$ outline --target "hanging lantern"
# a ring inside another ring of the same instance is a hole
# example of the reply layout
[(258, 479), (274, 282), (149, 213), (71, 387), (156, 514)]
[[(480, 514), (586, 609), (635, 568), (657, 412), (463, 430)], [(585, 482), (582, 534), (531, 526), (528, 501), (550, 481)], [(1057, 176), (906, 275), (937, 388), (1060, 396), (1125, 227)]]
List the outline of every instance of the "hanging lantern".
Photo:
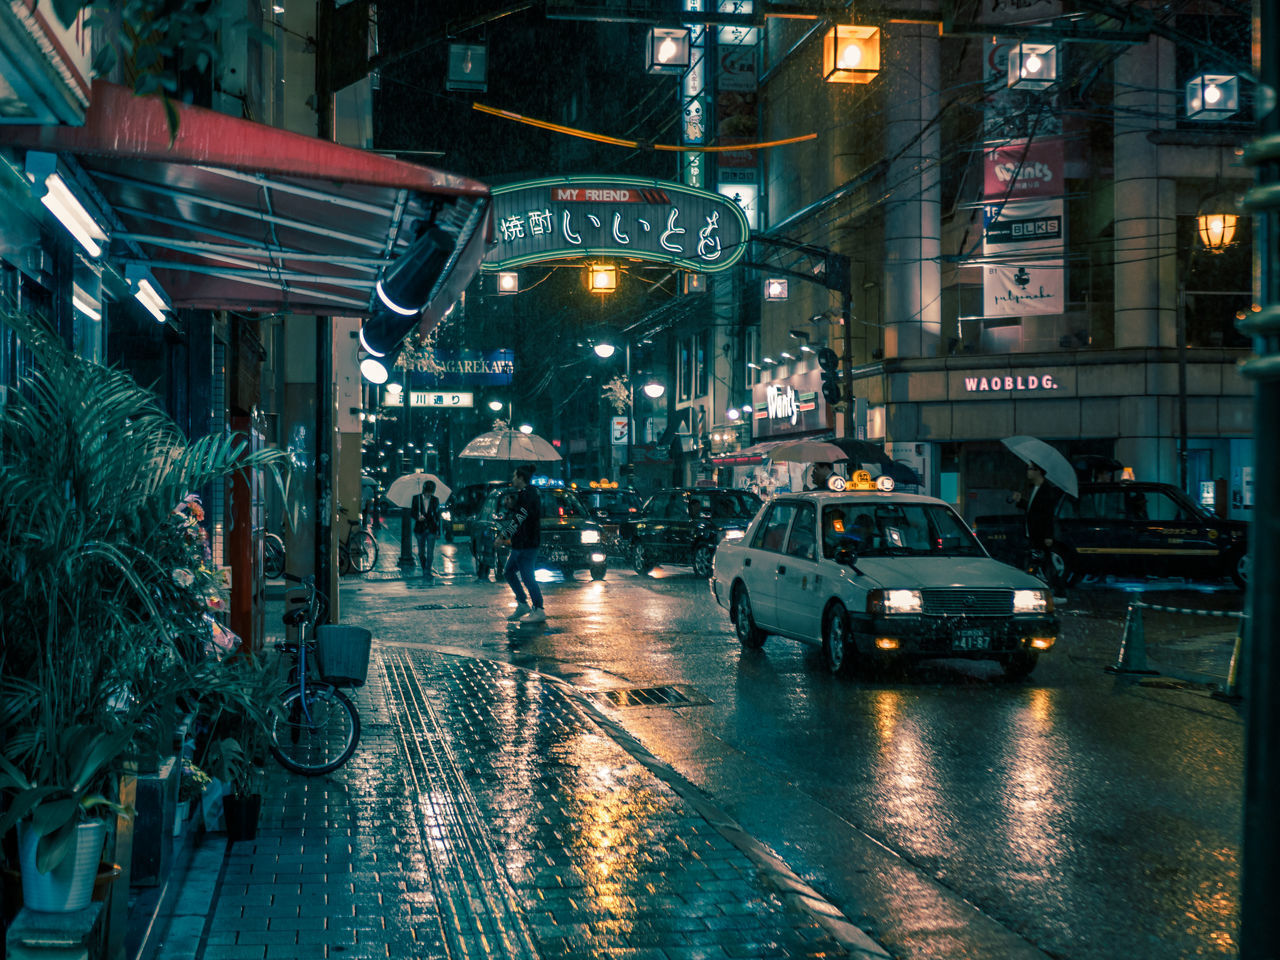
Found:
[(1197, 217), (1197, 223), (1199, 236), (1206, 249), (1215, 253), (1222, 252), (1233, 240), (1237, 225), (1238, 217), (1232, 214), (1202, 214)]
[(1046, 89), (1058, 80), (1057, 47), (1051, 44), (1019, 43), (1009, 52), (1007, 87), (1023, 90)]
[(764, 300), (769, 301), (784, 301), (788, 299), (788, 280), (784, 278), (767, 278), (764, 283)]
[(1234, 75), (1200, 74), (1188, 81), (1185, 87), (1185, 107), (1187, 119), (1212, 121), (1225, 119), (1237, 113), (1240, 107), (1238, 77)]
[(592, 264), (587, 267), (587, 275), (588, 289), (594, 293), (608, 293), (616, 290), (618, 282), (616, 265), (611, 264)]
[(448, 91), (472, 91), (485, 92), (487, 88), (487, 49), (485, 45), (455, 43), (449, 45), (448, 56), (448, 65), (445, 86)]
[(823, 43), (823, 77), (826, 82), (855, 83), (870, 83), (878, 73), (880, 68), (880, 30), (876, 27), (852, 25), (836, 25), (826, 32)]
[(646, 69), (650, 74), (682, 75), (689, 69), (691, 60), (691, 31), (687, 28), (668, 28), (654, 27), (649, 30), (646, 46)]

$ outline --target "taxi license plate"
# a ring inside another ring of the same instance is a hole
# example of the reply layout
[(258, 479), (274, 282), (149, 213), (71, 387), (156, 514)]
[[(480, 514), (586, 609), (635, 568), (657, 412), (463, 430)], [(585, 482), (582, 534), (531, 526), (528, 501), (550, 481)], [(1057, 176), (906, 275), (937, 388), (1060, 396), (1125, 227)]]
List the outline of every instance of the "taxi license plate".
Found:
[(569, 558), (567, 553), (565, 550), (557, 549), (549, 549), (546, 554), (547, 559), (552, 562), (567, 562)]
[(985, 629), (974, 627), (956, 629), (953, 639), (953, 650), (978, 650), (987, 649), (990, 644), (990, 639)]

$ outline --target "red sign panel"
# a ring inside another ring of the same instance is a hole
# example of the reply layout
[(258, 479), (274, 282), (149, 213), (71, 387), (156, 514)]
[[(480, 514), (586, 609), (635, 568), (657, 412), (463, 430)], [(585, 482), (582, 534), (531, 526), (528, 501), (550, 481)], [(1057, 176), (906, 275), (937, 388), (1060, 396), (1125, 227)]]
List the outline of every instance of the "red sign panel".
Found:
[(984, 151), (984, 196), (986, 200), (1060, 196), (1064, 195), (1064, 151), (1062, 138), (1013, 141)]
[(598, 186), (594, 187), (552, 187), (551, 202), (634, 203), (667, 204), (671, 202), (667, 192), (658, 189), (617, 186)]

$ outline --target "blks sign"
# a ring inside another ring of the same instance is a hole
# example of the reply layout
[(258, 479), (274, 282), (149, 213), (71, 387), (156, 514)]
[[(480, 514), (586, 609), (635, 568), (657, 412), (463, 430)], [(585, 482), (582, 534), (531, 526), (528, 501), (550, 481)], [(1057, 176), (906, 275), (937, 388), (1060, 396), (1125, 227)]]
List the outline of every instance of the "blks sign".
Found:
[(750, 230), (742, 208), (723, 196), (672, 182), (617, 177), (563, 177), (510, 184), (493, 188), (493, 244), (480, 268), (486, 271), (506, 270), (534, 262), (607, 256), (619, 256), (670, 263), (702, 273), (720, 272), (734, 265), (745, 253)]

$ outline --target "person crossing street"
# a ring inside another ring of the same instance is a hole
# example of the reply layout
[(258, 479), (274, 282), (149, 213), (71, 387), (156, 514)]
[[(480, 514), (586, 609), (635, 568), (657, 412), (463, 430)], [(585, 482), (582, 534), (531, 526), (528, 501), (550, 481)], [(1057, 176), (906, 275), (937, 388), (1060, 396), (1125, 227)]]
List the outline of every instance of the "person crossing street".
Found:
[(509, 541), (511, 549), (505, 566), (504, 575), (515, 596), (517, 605), (507, 619), (524, 623), (537, 623), (546, 621), (542, 595), (535, 578), (535, 563), (540, 543), (540, 528), (541, 512), (538, 492), (529, 486), (533, 470), (527, 466), (515, 467), (512, 479), (516, 500), (508, 523), (503, 532), (503, 537)]

